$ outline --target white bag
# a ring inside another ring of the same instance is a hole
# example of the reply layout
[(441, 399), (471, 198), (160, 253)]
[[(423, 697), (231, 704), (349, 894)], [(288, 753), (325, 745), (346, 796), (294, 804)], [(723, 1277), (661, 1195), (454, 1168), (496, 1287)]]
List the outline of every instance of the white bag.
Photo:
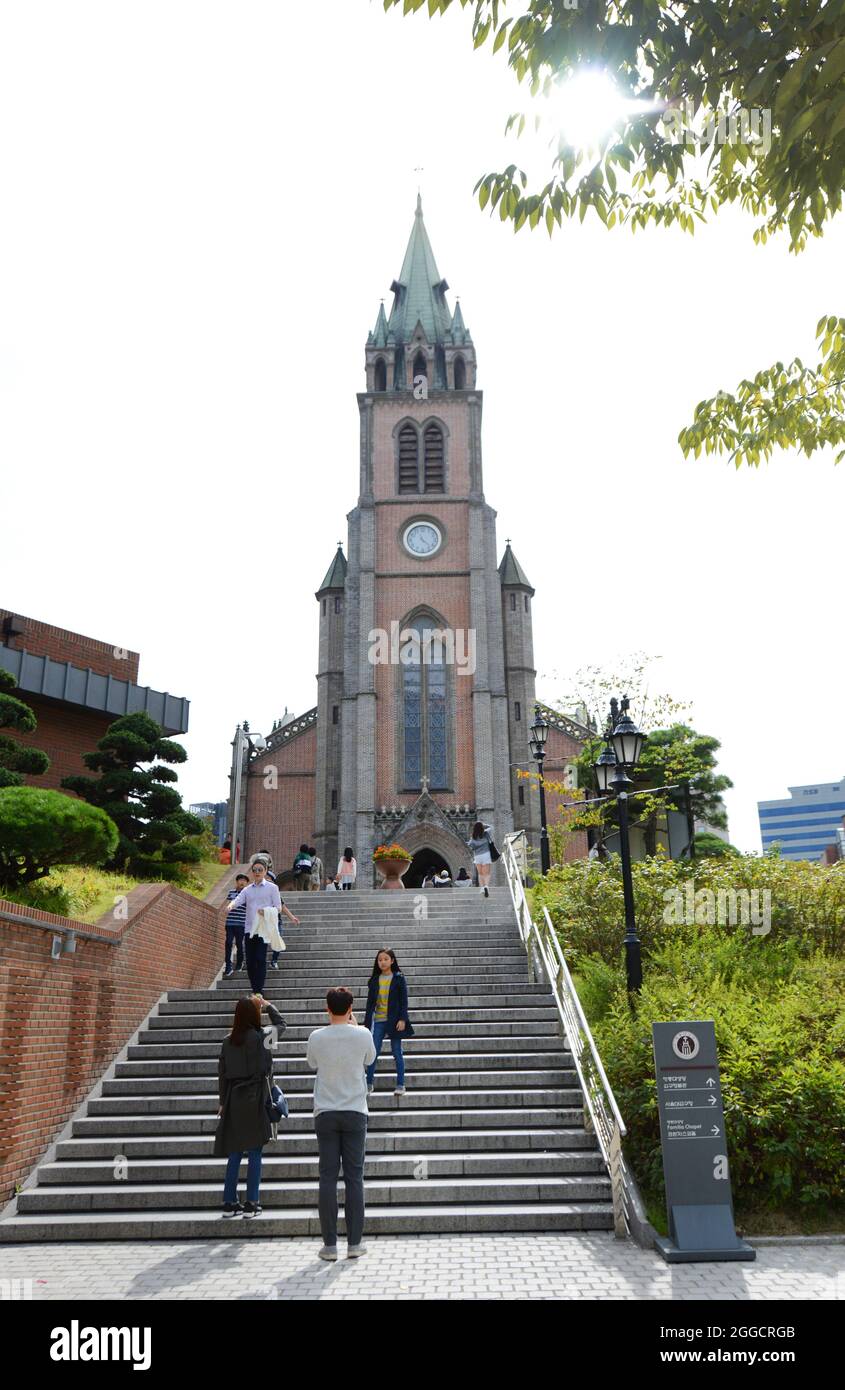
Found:
[(272, 951), (284, 951), (286, 947), (278, 925), (278, 910), (274, 907), (258, 908), (257, 915), (257, 923), (253, 934), (266, 942)]

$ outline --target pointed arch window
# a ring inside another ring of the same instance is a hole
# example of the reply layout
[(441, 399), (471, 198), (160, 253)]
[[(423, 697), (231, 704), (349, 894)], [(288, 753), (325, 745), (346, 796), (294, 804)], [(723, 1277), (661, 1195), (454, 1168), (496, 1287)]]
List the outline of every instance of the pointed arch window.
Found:
[(374, 382), (374, 388), (376, 392), (384, 392), (387, 388), (387, 371), (386, 364), (383, 358), (378, 358), (375, 363)]
[(421, 788), (423, 776), (427, 777), (429, 788), (446, 790), (449, 783), (447, 676), (446, 654), (442, 640), (430, 635), (441, 631), (435, 618), (422, 615), (401, 630), (406, 639), (400, 653), (402, 688), (403, 776), (405, 789)]
[(426, 428), (424, 434), (424, 484), (423, 491), (427, 493), (436, 492), (445, 492), (444, 447), (443, 431), (437, 424), (429, 424)]
[(456, 390), (462, 390), (466, 389), (466, 367), (464, 359), (460, 356), (455, 358), (454, 367), (454, 381)]
[(413, 377), (416, 378), (421, 376), (427, 379), (428, 375), (426, 356), (420, 351), (414, 356), (413, 371)]
[(407, 423), (400, 428), (398, 444), (398, 489), (400, 493), (417, 493), (419, 489), (419, 440), (417, 430), (413, 424)]

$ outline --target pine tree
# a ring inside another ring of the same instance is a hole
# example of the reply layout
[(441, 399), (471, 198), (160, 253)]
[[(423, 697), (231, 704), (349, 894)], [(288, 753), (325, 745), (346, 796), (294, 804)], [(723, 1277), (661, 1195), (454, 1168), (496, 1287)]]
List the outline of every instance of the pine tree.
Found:
[[(23, 785), (24, 774), (39, 776), (46, 772), (49, 766), (49, 759), (45, 753), (37, 749), (27, 747), (0, 733), (0, 788)], [(15, 678), (7, 671), (0, 669), (0, 728), (10, 728), (19, 733), (31, 733), (38, 727), (35, 715), (30, 706), (8, 693), (18, 687)]]
[(184, 763), (187, 757), (184, 747), (162, 736), (162, 729), (149, 715), (139, 712), (116, 719), (97, 746), (97, 751), (84, 755), (83, 763), (100, 777), (71, 776), (63, 779), (62, 786), (87, 802), (103, 809), (116, 824), (119, 834), (118, 846), (108, 866), (141, 877), (175, 879), (182, 877), (182, 865), (200, 860), (201, 851), (191, 838), (202, 834), (202, 821), (184, 811), (180, 794), (169, 784), (177, 781), (177, 775), (168, 764)]

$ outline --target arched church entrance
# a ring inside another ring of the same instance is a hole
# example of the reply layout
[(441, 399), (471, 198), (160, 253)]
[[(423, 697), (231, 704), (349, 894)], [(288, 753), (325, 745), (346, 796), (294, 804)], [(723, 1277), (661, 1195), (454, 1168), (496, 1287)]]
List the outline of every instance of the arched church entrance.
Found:
[(452, 869), (444, 857), (434, 850), (428, 847), (423, 847), (414, 854), (411, 865), (403, 879), (406, 888), (416, 888), (421, 886), (424, 878), (432, 869), (438, 873), (445, 868), (452, 874)]

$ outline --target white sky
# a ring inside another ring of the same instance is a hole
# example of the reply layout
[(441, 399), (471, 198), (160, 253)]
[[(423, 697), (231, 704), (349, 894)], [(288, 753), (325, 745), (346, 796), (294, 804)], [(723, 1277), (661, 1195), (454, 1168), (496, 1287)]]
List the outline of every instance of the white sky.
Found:
[(555, 234), (513, 230), (479, 212), (471, 191), (479, 175), (520, 159), (522, 142), (503, 138), (505, 116), (529, 101), (490, 49), (473, 53), (465, 13), (434, 21), (384, 14), (379, 0), (324, 0), (318, 5), (174, 0), (49, 2), (0, 8), (0, 455), (4, 520), (1, 605), (141, 652), (141, 682), (191, 699), (190, 760), (179, 779), (185, 802), (225, 797), (233, 728), (240, 718), (265, 731), (286, 706), (299, 713), (316, 703), (317, 607), (314, 596), (356, 500), (364, 341), (405, 253), (419, 176), (433, 251), (474, 337), (485, 399), (484, 492), (497, 511), (500, 554), (508, 535), (533, 585), (538, 692), (552, 699), (575, 670), (638, 649), (662, 656), (654, 684), (692, 702), (695, 726), (722, 739), (721, 766), (736, 782), (728, 797), (731, 837), (742, 849), (760, 849), (755, 801), (785, 795), (787, 786), (842, 776), (842, 742), (827, 731), (841, 685), (842, 505), (845, 472), (826, 457), (783, 456), (756, 472), (682, 458), (675, 439), (699, 400), (780, 358), (813, 361), (814, 326), (823, 313), (842, 312), (843, 223), (796, 259), (783, 244), (752, 245), (753, 220), (731, 210), (693, 239), (677, 231), (608, 232), (591, 219)]

